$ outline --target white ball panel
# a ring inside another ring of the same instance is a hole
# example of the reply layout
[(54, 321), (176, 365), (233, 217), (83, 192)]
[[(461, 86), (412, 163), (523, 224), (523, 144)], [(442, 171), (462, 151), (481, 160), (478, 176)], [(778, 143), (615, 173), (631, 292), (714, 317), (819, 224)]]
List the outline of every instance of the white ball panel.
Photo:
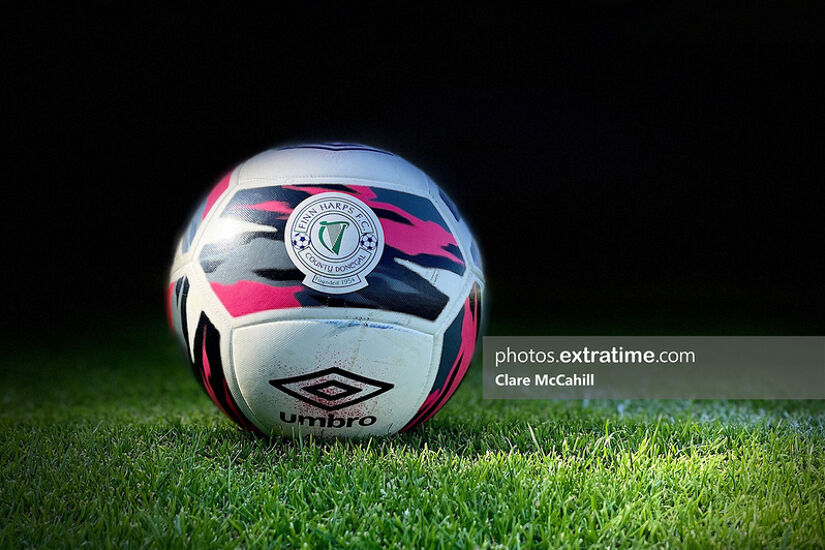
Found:
[(419, 195), (428, 195), (427, 176), (419, 169), (400, 157), (390, 154), (359, 150), (348, 150), (334, 151), (322, 149), (289, 148), (268, 150), (249, 159), (239, 169), (239, 180), (243, 186), (256, 186), (256, 180), (278, 180), (291, 181), (299, 178), (304, 183), (331, 183), (317, 180), (327, 178), (334, 178), (333, 183), (350, 179), (380, 182), (393, 182), (395, 188)]
[[(398, 430), (412, 418), (430, 387), (434, 375), (432, 335), (392, 325), (325, 319), (316, 320), (276, 321), (235, 329), (232, 335), (232, 366), (242, 399), (261, 424), (274, 427), (273, 433), (291, 434), (300, 432), (320, 436), (362, 437), (372, 435), (385, 435)], [(315, 392), (335, 391), (329, 400)]]

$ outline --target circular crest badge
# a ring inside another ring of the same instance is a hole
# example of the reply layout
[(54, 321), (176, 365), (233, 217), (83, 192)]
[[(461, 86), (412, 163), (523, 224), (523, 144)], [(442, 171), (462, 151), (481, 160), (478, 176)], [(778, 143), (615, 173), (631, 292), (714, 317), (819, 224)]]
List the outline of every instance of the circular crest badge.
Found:
[(367, 286), (366, 276), (378, 265), (384, 248), (384, 234), (378, 218), (369, 206), (353, 196), (338, 192), (327, 192), (313, 195), (297, 205), (287, 220), (284, 238), (288, 255), (297, 268), (306, 275), (303, 284), (316, 290), (332, 294), (342, 294), (355, 291)]

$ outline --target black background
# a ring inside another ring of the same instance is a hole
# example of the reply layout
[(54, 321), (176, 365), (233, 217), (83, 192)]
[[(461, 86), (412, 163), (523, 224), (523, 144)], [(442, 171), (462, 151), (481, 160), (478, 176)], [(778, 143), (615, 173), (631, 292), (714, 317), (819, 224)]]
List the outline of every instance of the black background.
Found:
[(449, 12), (318, 6), (305, 10), (224, 12), (190, 8), (98, 7), (30, 8), (8, 20), (6, 86), (14, 99), (3, 107), (10, 116), (4, 190), (6, 320), (18, 327), (95, 327), (100, 322), (152, 315), (162, 319), (166, 272), (177, 236), (196, 204), (220, 174), (246, 157), (283, 142), (324, 140), (361, 142), (397, 152), (429, 173), (452, 196), (476, 231), (485, 257), (494, 323), (540, 319), (550, 328), (585, 332), (822, 334), (825, 327), (823, 279), (823, 108), (821, 24), (812, 4), (711, 12), (678, 4), (608, 2), (561, 13), (514, 13), (512, 7)]

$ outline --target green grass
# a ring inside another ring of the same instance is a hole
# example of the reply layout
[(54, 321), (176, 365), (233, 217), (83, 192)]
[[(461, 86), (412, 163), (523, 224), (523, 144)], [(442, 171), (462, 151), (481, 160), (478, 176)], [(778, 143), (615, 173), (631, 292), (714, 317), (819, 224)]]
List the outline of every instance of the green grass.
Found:
[(448, 406), (417, 433), (368, 441), (260, 440), (240, 431), (224, 418), (197, 386), (161, 325), (98, 336), (97, 341), (59, 349), (22, 349), (3, 360), (0, 370), (0, 547), (294, 547), (412, 548), (673, 546), (678, 547), (824, 547), (825, 538), (825, 405), (820, 402), (550, 402), (482, 401), (478, 363)]

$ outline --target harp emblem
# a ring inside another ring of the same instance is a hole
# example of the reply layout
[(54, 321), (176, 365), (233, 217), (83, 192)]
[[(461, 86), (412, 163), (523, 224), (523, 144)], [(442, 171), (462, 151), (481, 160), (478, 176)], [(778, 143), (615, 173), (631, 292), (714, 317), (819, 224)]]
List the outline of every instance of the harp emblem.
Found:
[(318, 232), (318, 237), (320, 242), (326, 249), (335, 254), (339, 254), (342, 238), (346, 229), (350, 224), (346, 221), (319, 221), (320, 228)]

